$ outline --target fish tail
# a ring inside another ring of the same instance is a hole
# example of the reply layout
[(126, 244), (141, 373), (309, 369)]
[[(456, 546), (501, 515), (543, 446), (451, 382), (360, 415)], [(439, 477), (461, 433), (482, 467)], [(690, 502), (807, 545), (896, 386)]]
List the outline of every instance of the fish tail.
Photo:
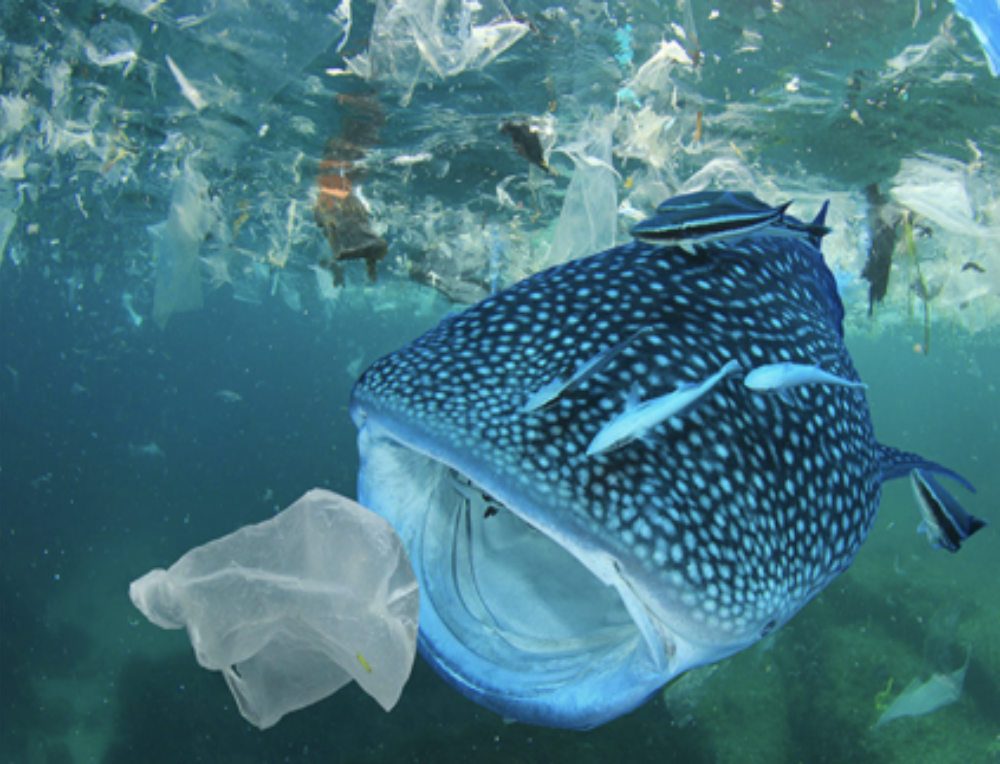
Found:
[(829, 206), (829, 200), (825, 200), (823, 204), (815, 217), (808, 227), (809, 233), (809, 241), (817, 248), (819, 248), (823, 237), (832, 230), (825, 225), (825, 221)]

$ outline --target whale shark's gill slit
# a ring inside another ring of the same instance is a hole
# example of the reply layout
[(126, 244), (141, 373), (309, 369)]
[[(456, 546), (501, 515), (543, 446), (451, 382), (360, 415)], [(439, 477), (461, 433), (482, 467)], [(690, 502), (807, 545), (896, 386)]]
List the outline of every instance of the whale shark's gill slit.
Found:
[[(488, 560), (480, 559), (486, 555), (486, 551), (477, 539), (477, 527), (486, 519), (485, 508), (487, 504), (484, 494), (465, 478), (455, 471), (450, 471), (452, 483), (459, 495), (460, 510), (456, 514), (456, 539), (465, 542), (454, 544), (452, 554), (452, 574), (462, 603), (468, 612), (478, 614), (483, 625), (493, 629), (498, 636), (509, 642), (508, 635), (496, 613), (491, 609), (488, 597), (484, 595), (484, 587), (480, 587), (479, 570), (488, 565)], [(500, 504), (494, 500), (493, 505)]]
[(652, 664), (659, 670), (666, 670), (668, 666), (668, 653), (673, 652), (672, 647), (669, 643), (664, 641), (662, 633), (655, 627), (647, 609), (625, 576), (620, 564), (616, 559), (612, 564), (616, 575), (614, 585), (641, 635), (648, 652), (648, 657)]
[(456, 540), (465, 539), (465, 544), (457, 543), (452, 546), (451, 560), (452, 580), (456, 582), (456, 594), (463, 607), (471, 613), (481, 613), (482, 598), (474, 596), (479, 592), (474, 582), (471, 590), (462, 583), (466, 581), (466, 571), (475, 569), (474, 561), (465, 559), (465, 555), (471, 554), (472, 547), (471, 509), (472, 500), (460, 492), (455, 496), (460, 509), (454, 513), (452, 532)]

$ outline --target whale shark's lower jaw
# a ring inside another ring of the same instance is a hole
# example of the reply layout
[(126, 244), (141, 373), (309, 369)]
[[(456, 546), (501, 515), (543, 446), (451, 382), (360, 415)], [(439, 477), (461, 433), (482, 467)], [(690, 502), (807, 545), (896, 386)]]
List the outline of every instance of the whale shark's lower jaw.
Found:
[(382, 421), (355, 410), (359, 431), (359, 500), (391, 522), (403, 539), (420, 587), (420, 650), (427, 661), (463, 694), (508, 719), (547, 726), (586, 729), (614, 719), (642, 704), (655, 690), (685, 670), (733, 653), (733, 648), (707, 650), (688, 643), (642, 604), (642, 594), (605, 553), (587, 550), (573, 538), (555, 538), (521, 519), (527, 514), (507, 495), (503, 504), (493, 497), (504, 493), (484, 480), (474, 481), (454, 464), (448, 464), (398, 422)]

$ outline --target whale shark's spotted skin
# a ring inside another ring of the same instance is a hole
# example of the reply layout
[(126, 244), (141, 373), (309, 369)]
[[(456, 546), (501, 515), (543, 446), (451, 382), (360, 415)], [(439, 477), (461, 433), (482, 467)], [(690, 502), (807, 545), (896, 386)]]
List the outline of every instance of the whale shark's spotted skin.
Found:
[[(683, 413), (660, 422), (620, 448), (587, 457), (588, 445), (603, 426), (624, 410), (631, 395), (646, 400), (704, 380), (735, 358), (743, 374), (768, 364), (793, 363), (817, 366), (845, 381), (859, 381), (843, 341), (843, 307), (818, 248), (804, 238), (759, 236), (697, 248), (696, 252), (635, 242), (544, 271), (452, 317), (404, 348), (376, 362), (359, 380), (352, 399), (358, 425), (372, 418), (398, 440), (460, 472), (532, 526), (557, 539), (594, 571), (608, 558), (657, 623), (695, 650), (694, 666), (735, 652), (783, 623), (850, 563), (873, 523), (883, 480), (932, 464), (876, 444), (863, 388), (807, 383), (784, 398), (747, 388), (740, 373), (724, 377)], [(512, 717), (570, 726), (587, 726), (628, 709), (577, 718), (536, 712), (502, 696), (508, 688), (481, 688), (479, 675), (468, 677), (456, 657), (442, 671), (466, 693)], [(435, 662), (435, 637), (424, 635), (424, 650)], [(362, 479), (361, 493), (377, 493)]]

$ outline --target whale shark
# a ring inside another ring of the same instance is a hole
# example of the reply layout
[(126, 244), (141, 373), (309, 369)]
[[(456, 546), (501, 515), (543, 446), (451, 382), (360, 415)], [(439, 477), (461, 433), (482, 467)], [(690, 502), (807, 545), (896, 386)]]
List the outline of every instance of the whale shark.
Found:
[[(819, 247), (821, 236), (792, 236), (765, 227), (738, 237), (706, 241), (693, 250), (638, 240), (542, 271), (462, 311), (368, 367), (353, 388), (350, 411), (359, 433), (358, 500), (390, 521), (406, 547), (420, 590), (419, 651), (435, 670), (464, 695), (511, 720), (556, 727), (590, 729), (635, 709), (672, 678), (747, 648), (780, 627), (850, 564), (874, 523), (883, 482), (917, 473), (935, 513), (963, 511), (933, 474), (973, 487), (950, 469), (876, 441), (865, 393), (844, 343), (842, 303)], [(747, 373), (785, 368), (777, 381), (744, 383)], [(775, 385), (795, 384), (794, 400), (772, 394)], [(824, 370), (790, 378), (787, 369)]]

